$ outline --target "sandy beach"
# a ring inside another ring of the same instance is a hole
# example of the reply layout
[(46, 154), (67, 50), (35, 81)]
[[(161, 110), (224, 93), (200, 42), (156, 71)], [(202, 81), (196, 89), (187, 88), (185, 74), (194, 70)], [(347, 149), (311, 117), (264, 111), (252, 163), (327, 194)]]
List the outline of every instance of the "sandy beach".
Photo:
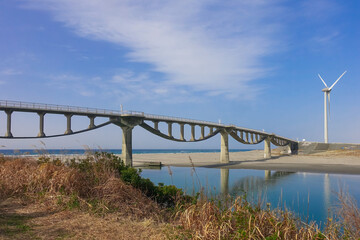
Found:
[[(158, 166), (160, 162), (163, 166), (171, 166), (188, 167), (192, 166), (214, 168), (245, 169), (274, 170), (296, 172), (310, 172), (327, 173), (360, 174), (360, 150), (342, 150), (326, 151), (318, 153), (305, 155), (306, 154), (292, 155), (282, 155), (275, 149), (272, 153), (272, 158), (268, 159), (264, 159), (264, 154), (263, 150), (258, 150), (239, 152), (230, 152), (230, 163), (220, 163), (220, 152), (192, 153), (175, 153), (133, 154), (133, 167), (148, 167), (150, 163)], [(85, 154), (49, 154), (48, 157), (59, 159), (63, 161), (74, 158), (86, 158)], [(35, 155), (5, 155), (8, 157), (19, 157), (37, 158)], [(120, 157), (122, 154), (115, 154)]]
[(244, 169), (276, 170), (283, 171), (306, 172), (336, 173), (353, 174), (360, 174), (360, 151), (331, 151), (308, 155), (285, 155), (273, 154), (272, 159), (263, 159), (263, 150), (253, 150), (255, 151), (237, 152), (230, 153), (230, 162), (226, 164), (219, 163), (220, 153), (175, 153), (153, 154), (133, 154), (134, 166), (144, 166), (144, 163), (149, 162), (160, 162), (164, 165), (169, 166), (179, 166), (188, 167), (193, 165), (199, 167), (221, 168)]

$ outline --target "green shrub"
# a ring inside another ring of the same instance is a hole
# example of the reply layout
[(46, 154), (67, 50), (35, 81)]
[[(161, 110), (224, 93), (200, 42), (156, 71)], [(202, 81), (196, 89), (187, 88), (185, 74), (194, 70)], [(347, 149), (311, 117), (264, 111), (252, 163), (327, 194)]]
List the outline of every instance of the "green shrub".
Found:
[[(156, 185), (148, 179), (141, 177), (141, 169), (137, 169), (125, 165), (121, 158), (111, 153), (101, 152), (95, 152), (94, 155), (90, 155), (82, 159), (72, 159), (64, 163), (69, 167), (77, 169), (87, 174), (88, 180), (98, 184), (105, 181), (110, 175), (114, 175), (122, 180), (126, 183), (142, 191), (145, 195), (154, 200), (158, 203), (166, 207), (171, 207), (175, 206), (177, 201), (188, 202), (194, 201), (195, 197), (185, 196), (182, 190), (172, 185), (168, 186), (161, 184)], [(52, 162), (48, 159), (42, 159), (41, 162)]]

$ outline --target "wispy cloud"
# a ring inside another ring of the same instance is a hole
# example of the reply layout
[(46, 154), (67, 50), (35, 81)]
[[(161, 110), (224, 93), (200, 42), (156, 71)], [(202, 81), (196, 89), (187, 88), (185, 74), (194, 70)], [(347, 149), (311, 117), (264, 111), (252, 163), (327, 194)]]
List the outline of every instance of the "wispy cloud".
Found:
[(160, 83), (152, 79), (148, 74), (138, 73), (124, 69), (118, 69), (116, 73), (108, 77), (96, 76), (85, 76), (70, 74), (62, 74), (47, 76), (43, 78), (48, 80), (47, 85), (58, 90), (75, 93), (85, 97), (94, 96), (95, 95), (113, 99), (123, 102), (129, 102), (135, 100), (165, 102), (170, 102), (172, 103), (200, 101), (199, 97), (193, 95), (191, 91), (187, 90), (185, 87), (180, 88), (166, 82)]
[(8, 69), (4, 69), (0, 71), (0, 75), (12, 76), (13, 75), (21, 75), (22, 73), (22, 71), (17, 70), (10, 68), (6, 68)]
[(66, 90), (70, 89), (83, 96), (87, 97), (92, 96), (95, 94), (93, 90), (89, 84), (84, 84), (84, 83), (89, 81), (83, 77), (79, 76), (72, 75), (66, 74), (62, 74), (58, 75), (54, 75), (45, 77), (48, 79), (47, 85), (60, 89), (66, 89)]
[[(169, 1), (161, 0), (127, 0), (119, 1), (79, 0), (75, 1), (69, 0), (58, 1), (52, 0), (32, 0), (29, 6), (52, 12), (56, 20), (62, 22), (79, 35), (110, 42), (127, 47), (129, 51), (127, 55), (129, 61), (148, 63), (152, 66), (148, 71), (161, 73), (164, 77), (160, 80), (153, 80), (148, 76), (140, 74), (144, 86), (157, 82), (163, 86), (156, 90), (158, 94), (168, 92), (168, 88), (180, 87), (183, 91), (189, 89), (211, 95), (224, 95), (232, 97), (248, 96), (256, 92), (255, 88), (248, 86), (252, 81), (261, 77), (268, 71), (268, 66), (264, 66), (262, 62), (264, 57), (274, 52), (278, 43), (280, 22), (277, 18), (282, 10), (275, 1), (251, 0), (238, 1), (196, 0)], [(114, 76), (113, 82), (125, 80), (124, 76)]]
[(313, 39), (314, 41), (319, 43), (322, 44), (330, 42), (337, 38), (339, 36), (339, 32), (335, 31), (336, 32), (331, 32), (324, 35), (314, 37)]
[(132, 71), (128, 70), (121, 70), (118, 74), (114, 75), (111, 80), (112, 83), (131, 83), (136, 84), (140, 83), (140, 84), (146, 81), (149, 81), (149, 76), (146, 74), (136, 74)]
[(113, 98), (114, 96), (122, 102), (131, 101), (141, 98), (142, 100), (147, 101), (175, 102), (191, 102), (195, 100), (200, 100), (195, 96), (193, 96), (192, 92), (187, 90), (186, 87), (178, 87), (167, 82), (159, 82), (155, 80), (150, 75), (122, 69), (109, 78), (93, 78), (94, 79), (91, 84), (100, 91), (102, 95), (108, 95)]

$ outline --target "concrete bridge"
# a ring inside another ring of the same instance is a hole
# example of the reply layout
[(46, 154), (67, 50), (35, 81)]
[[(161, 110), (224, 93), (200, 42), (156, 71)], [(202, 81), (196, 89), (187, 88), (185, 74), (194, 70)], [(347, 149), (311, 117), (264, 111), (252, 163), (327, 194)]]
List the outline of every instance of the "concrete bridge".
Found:
[[(135, 126), (139, 126), (152, 133), (158, 136), (172, 141), (183, 142), (194, 142), (203, 141), (213, 137), (219, 133), (221, 136), (221, 145), (220, 162), (225, 163), (229, 163), (229, 158), (228, 139), (229, 135), (239, 142), (245, 144), (258, 144), (264, 141), (264, 158), (271, 158), (271, 143), (277, 146), (286, 146), (289, 154), (297, 150), (298, 146), (298, 142), (278, 135), (232, 125), (226, 125), (218, 123), (181, 118), (147, 114), (143, 112), (110, 110), (69, 106), (11, 101), (4, 101), (0, 100), (0, 111), (4, 111), (7, 117), (6, 134), (0, 138), (22, 139), (37, 138), (45, 138), (76, 134), (96, 129), (110, 124), (114, 124), (121, 127), (123, 135), (122, 142), (122, 159), (128, 165), (132, 165), (132, 130)], [(37, 136), (13, 136), (11, 129), (12, 112), (30, 112), (39, 115), (39, 132)], [(52, 135), (46, 135), (44, 131), (45, 114), (54, 114), (63, 115), (66, 119), (66, 127), (64, 133)], [(78, 131), (73, 131), (71, 125), (73, 116), (87, 116), (89, 119), (89, 125)], [(95, 126), (95, 118), (104, 117), (109, 120), (101, 124)], [(185, 137), (185, 125), (189, 125), (191, 138), (186, 139)], [(174, 137), (173, 128), (174, 124), (179, 126), (179, 137)], [(159, 123), (167, 125), (167, 131), (163, 132), (159, 127)], [(196, 127), (201, 129), (199, 133), (195, 131)]]

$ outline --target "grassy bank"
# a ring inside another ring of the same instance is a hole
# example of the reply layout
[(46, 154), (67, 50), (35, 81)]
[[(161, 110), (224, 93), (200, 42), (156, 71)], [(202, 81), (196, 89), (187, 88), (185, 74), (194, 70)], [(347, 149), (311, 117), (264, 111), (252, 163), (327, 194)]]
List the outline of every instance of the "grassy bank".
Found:
[(316, 224), (307, 225), (294, 218), (290, 212), (277, 210), (264, 209), (250, 204), (240, 197), (234, 200), (210, 200), (203, 196), (195, 197), (185, 196), (181, 189), (172, 186), (154, 185), (150, 180), (141, 178), (139, 171), (124, 165), (120, 158), (108, 153), (97, 153), (82, 159), (75, 159), (63, 162), (41, 156), (37, 161), (29, 159), (0, 159), (0, 238), (7, 239), (114, 239), (271, 239), (360, 239), (360, 215), (356, 204), (344, 194), (340, 194), (341, 206), (338, 210), (340, 221), (330, 220), (321, 232)]

